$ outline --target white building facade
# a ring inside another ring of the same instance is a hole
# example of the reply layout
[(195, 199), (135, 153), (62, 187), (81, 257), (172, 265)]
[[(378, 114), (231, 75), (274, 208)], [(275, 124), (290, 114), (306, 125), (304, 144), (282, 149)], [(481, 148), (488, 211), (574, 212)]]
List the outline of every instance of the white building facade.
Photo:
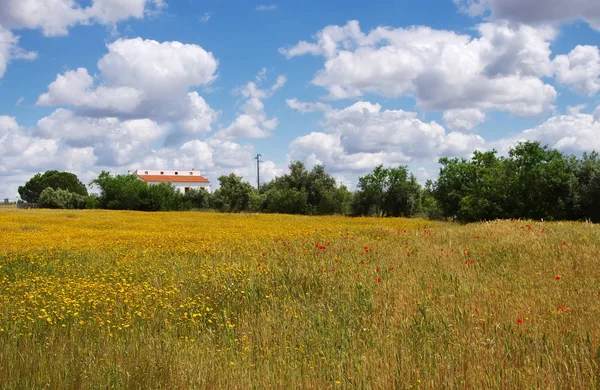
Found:
[(180, 193), (186, 193), (193, 189), (202, 189), (211, 192), (211, 188), (210, 181), (194, 169), (188, 170), (153, 170), (139, 169), (133, 172), (139, 179), (144, 181), (151, 185), (162, 183), (171, 183)]

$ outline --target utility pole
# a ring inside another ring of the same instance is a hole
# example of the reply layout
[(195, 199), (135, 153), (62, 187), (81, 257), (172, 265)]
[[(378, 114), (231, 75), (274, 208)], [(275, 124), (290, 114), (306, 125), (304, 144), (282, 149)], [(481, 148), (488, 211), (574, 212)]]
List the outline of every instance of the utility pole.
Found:
[(257, 189), (260, 190), (260, 163), (262, 162), (259, 158), (263, 156), (261, 154), (257, 154), (255, 158), (253, 159), (257, 160)]

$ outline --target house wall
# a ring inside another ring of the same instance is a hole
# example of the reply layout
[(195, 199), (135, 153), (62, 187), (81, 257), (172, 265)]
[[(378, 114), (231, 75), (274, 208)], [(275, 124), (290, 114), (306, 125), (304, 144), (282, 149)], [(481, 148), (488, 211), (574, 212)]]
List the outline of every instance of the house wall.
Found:
[[(179, 192), (184, 193), (185, 193), (185, 188), (188, 187), (191, 189), (199, 189), (204, 188), (206, 191), (211, 192), (211, 190), (210, 183), (185, 182), (171, 182), (171, 183)], [(161, 184), (160, 183), (156, 182), (148, 182), (149, 185)]]

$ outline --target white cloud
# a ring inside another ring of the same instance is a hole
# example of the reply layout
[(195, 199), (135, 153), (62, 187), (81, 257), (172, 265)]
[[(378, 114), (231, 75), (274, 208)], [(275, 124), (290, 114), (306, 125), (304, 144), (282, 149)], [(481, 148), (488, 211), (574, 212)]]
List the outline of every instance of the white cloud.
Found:
[(458, 131), (465, 131), (467, 132), (473, 130), (477, 126), (486, 121), (486, 116), (484, 112), (476, 109), (458, 109), (456, 110), (449, 110), (444, 112), (443, 117), (446, 124), (450, 129)]
[[(244, 87), (237, 89), (237, 93), (241, 94), (245, 101), (242, 106), (241, 112), (229, 126), (219, 131), (214, 137), (224, 139), (249, 138), (265, 138), (271, 136), (273, 131), (278, 126), (279, 121), (276, 117), (268, 118), (264, 108), (263, 100), (271, 97), (274, 93), (285, 85), (287, 80), (285, 76), (279, 75), (274, 85), (270, 88), (266, 90), (260, 89), (256, 82), (248, 82)], [(262, 81), (266, 77), (264, 68), (259, 74), (256, 79)]]
[(41, 95), (38, 100), (38, 105), (53, 106), (71, 106), (77, 108), (77, 112), (86, 116), (107, 117), (117, 117), (121, 119), (146, 118), (158, 121), (171, 121), (180, 122), (182, 130), (186, 135), (197, 135), (209, 132), (218, 115), (196, 91), (188, 92), (192, 88), (207, 85), (215, 79), (218, 63), (214, 56), (198, 45), (159, 41), (136, 39), (121, 39), (107, 45), (108, 53), (99, 60), (98, 65), (100, 73), (95, 80), (84, 67), (58, 75), (55, 81), (49, 85), (48, 92)]
[(420, 107), (429, 110), (455, 110), (504, 111), (523, 116), (538, 115), (551, 108), (557, 94), (554, 88), (542, 81), (541, 77), (552, 75), (550, 43), (556, 35), (556, 30), (546, 27), (514, 26), (507, 23), (485, 23), (478, 26), (479, 38), (423, 27), (399, 28), (379, 27), (366, 34), (361, 31), (357, 21), (350, 21), (346, 26), (328, 26), (316, 34), (312, 43), (303, 41), (292, 47), (279, 49), (288, 58), (305, 54), (320, 55), (325, 58), (325, 65), (313, 78), (312, 83), (328, 89), (328, 99), (358, 98), (369, 92), (388, 97), (415, 96)]
[(254, 8), (258, 11), (272, 11), (277, 9), (277, 5), (275, 4), (266, 5), (262, 4), (263, 5), (259, 5)]
[(594, 119), (594, 115), (584, 114), (576, 114), (574, 115), (563, 115), (552, 117), (542, 124), (534, 128), (523, 131), (512, 137), (489, 143), (489, 145), (495, 147), (502, 153), (506, 153), (509, 147), (513, 146), (518, 142), (528, 140), (541, 142), (566, 153), (578, 153), (596, 151), (600, 151), (600, 121)]
[(108, 84), (112, 85), (133, 87), (144, 91), (148, 94), (154, 96), (162, 94), (173, 94), (185, 92), (190, 88), (208, 84), (217, 78), (216, 71), (218, 64), (212, 53), (208, 52), (198, 45), (192, 44), (184, 44), (177, 41), (160, 43), (153, 40), (144, 40), (140, 38), (133, 39), (120, 39), (108, 45), (108, 53), (98, 61), (98, 67), (103, 77)]
[(390, 165), (404, 164), (414, 161), (432, 161), (442, 155), (467, 155), (484, 146), (484, 140), (477, 135), (454, 132), (448, 133), (442, 126), (435, 122), (426, 123), (418, 119), (416, 113), (399, 110), (382, 110), (380, 105), (367, 102), (359, 102), (340, 110), (331, 109), (325, 112), (324, 127), (326, 132), (314, 132), (298, 138), (291, 143), (289, 159), (305, 161), (308, 165), (325, 164), (332, 172), (360, 172), (371, 169), (379, 164)]
[(600, 49), (596, 46), (583, 46), (579, 45), (568, 54), (555, 56), (553, 63), (557, 81), (561, 84), (570, 86), (579, 93), (590, 96), (594, 95), (600, 91)]
[(66, 145), (77, 148), (88, 147), (93, 148), (93, 152), (97, 159), (97, 163), (104, 166), (125, 166), (137, 160), (151, 152), (153, 143), (165, 135), (169, 131), (169, 126), (159, 124), (148, 119), (139, 119), (122, 121), (116, 118), (94, 118), (78, 116), (69, 110), (59, 109), (49, 116), (42, 119), (37, 123), (36, 135), (49, 140), (59, 140)]
[(306, 113), (324, 111), (331, 109), (330, 106), (320, 102), (312, 103), (314, 102), (302, 102), (295, 98), (285, 100), (286, 104), (292, 109), (297, 111), (301, 113)]
[[(115, 173), (126, 173), (128, 169), (149, 168), (198, 169), (216, 185), (218, 176), (233, 172), (254, 183), (255, 179), (254, 150), (253, 146), (220, 139), (190, 140), (181, 145), (155, 148), (156, 141), (161, 139), (169, 130), (169, 124), (161, 124), (148, 119), (121, 120), (116, 118), (97, 118), (80, 116), (68, 110), (58, 109), (49, 116), (41, 119), (33, 128), (22, 128), (13, 117), (0, 116), (0, 174), (4, 185), (0, 195), (13, 197), (18, 186), (23, 184), (33, 174), (51, 169), (67, 170), (74, 173), (87, 182), (96, 177), (101, 170), (109, 170)], [(262, 164), (261, 177), (268, 181), (282, 170), (271, 161), (267, 160)]]
[(579, 114), (580, 114), (581, 111), (587, 108), (587, 104), (581, 104), (579, 105), (571, 106), (567, 106), (567, 112), (568, 114), (573, 116)]
[(0, 24), (12, 29), (26, 28), (31, 29), (41, 29), (45, 36), (67, 35), (69, 28), (79, 24), (88, 24), (96, 22), (103, 24), (113, 24), (131, 18), (142, 18), (147, 14), (162, 10), (167, 5), (161, 0), (92, 0), (91, 5), (84, 7), (81, 2), (74, 0), (3, 0), (0, 4)]
[[(77, 170), (86, 165), (92, 164), (96, 161), (91, 147), (70, 147), (57, 138), (51, 139), (38, 136), (18, 125), (14, 118), (1, 116), (0, 121), (0, 175), (7, 176), (18, 175), (24, 172), (33, 172), (44, 171), (48, 169), (54, 169)], [(16, 187), (7, 191), (12, 194), (16, 191)]]
[(600, 30), (600, 3), (596, 0), (573, 0), (571, 1), (561, 0), (454, 0), (454, 3), (458, 5), (460, 9), (472, 16), (478, 16), (486, 14), (489, 12), (492, 19), (503, 19), (521, 23), (534, 24), (550, 24), (567, 23), (576, 20), (584, 20), (593, 28)]
[(32, 51), (27, 51), (21, 48), (18, 44), (19, 40), (19, 36), (14, 35), (13, 33), (2, 26), (0, 21), (0, 79), (4, 76), (8, 64), (11, 60), (16, 59), (32, 60), (37, 58), (37, 53)]
[(600, 104), (595, 110), (593, 113), (593, 117), (595, 122), (600, 122)]
[(143, 92), (134, 88), (125, 86), (119, 87), (108, 87), (102, 86), (94, 87), (94, 79), (88, 73), (87, 69), (83, 68), (79, 68), (74, 71), (68, 71), (61, 75), (58, 75), (55, 81), (49, 85), (48, 92), (41, 95), (38, 99), (37, 105), (50, 106), (63, 105), (81, 107), (88, 110), (94, 110), (114, 112), (119, 112), (129, 114), (133, 112), (141, 103)]
[(2, 139), (7, 133), (15, 131), (19, 129), (19, 126), (15, 118), (9, 116), (1, 115), (0, 118), (0, 139)]

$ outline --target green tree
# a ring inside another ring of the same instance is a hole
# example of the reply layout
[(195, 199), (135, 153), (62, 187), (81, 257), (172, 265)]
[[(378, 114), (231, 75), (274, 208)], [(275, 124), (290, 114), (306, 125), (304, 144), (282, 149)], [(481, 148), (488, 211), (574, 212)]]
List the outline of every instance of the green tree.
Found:
[(301, 161), (294, 161), (289, 166), (289, 173), (274, 179), (261, 187), (261, 192), (265, 195), (263, 207), (265, 211), (276, 213), (323, 215), (328, 214), (344, 214), (348, 212), (351, 197), (345, 186), (338, 187), (335, 179), (325, 171), (325, 167), (321, 165), (315, 165), (310, 172)]
[(54, 190), (53, 188), (48, 187), (41, 192), (39, 199), (39, 206), (43, 208), (60, 209), (82, 209), (86, 207), (86, 201), (84, 196), (61, 189)]
[(138, 210), (142, 210), (142, 200), (145, 196), (148, 190), (148, 184), (140, 180), (134, 175), (113, 175), (106, 171), (102, 171), (100, 175), (90, 183), (91, 185), (100, 189), (100, 194), (98, 202), (98, 206), (103, 209)]
[(24, 186), (19, 186), (18, 191), (21, 199), (27, 202), (34, 203), (38, 202), (41, 194), (44, 189), (49, 188), (56, 190), (60, 189), (83, 196), (87, 196), (88, 192), (86, 186), (80, 182), (76, 175), (68, 172), (61, 172), (54, 170), (50, 170), (42, 174), (39, 173), (33, 176)]
[(584, 152), (582, 159), (570, 158), (571, 169), (575, 177), (575, 186), (573, 203), (574, 205), (570, 219), (588, 219), (596, 223), (600, 222), (600, 156), (596, 151), (589, 154)]
[(211, 194), (207, 191), (203, 189), (191, 189), (186, 193), (184, 195), (184, 200), (188, 203), (190, 208), (203, 209), (210, 208), (212, 204), (212, 199)]
[(227, 176), (220, 176), (218, 180), (220, 184), (220, 188), (214, 192), (214, 197), (215, 207), (220, 210), (226, 212), (240, 212), (248, 210), (251, 194), (256, 190), (247, 182), (242, 181), (242, 178), (232, 173)]
[(106, 209), (149, 211), (159, 211), (184, 210), (189, 208), (189, 203), (185, 202), (184, 196), (177, 191), (170, 183), (162, 183), (155, 185), (149, 185), (132, 174), (122, 175), (112, 175), (104, 170), (96, 179), (91, 182), (92, 186), (97, 186), (100, 190), (100, 195), (98, 199), (98, 207)]
[(509, 203), (506, 208), (512, 218), (523, 218), (557, 220), (564, 219), (568, 217), (573, 207), (573, 196), (575, 177), (568, 160), (562, 153), (547, 146), (541, 146), (539, 142), (522, 142), (509, 151), (510, 158), (505, 160), (509, 191)]
[(354, 214), (361, 215), (372, 215), (386, 217), (400, 217), (398, 216), (410, 217), (416, 214), (419, 210), (421, 206), (421, 188), (415, 176), (409, 173), (408, 168), (404, 166), (384, 169), (383, 165), (379, 165), (370, 173), (359, 178), (358, 189), (354, 197), (353, 204), (353, 208)]

